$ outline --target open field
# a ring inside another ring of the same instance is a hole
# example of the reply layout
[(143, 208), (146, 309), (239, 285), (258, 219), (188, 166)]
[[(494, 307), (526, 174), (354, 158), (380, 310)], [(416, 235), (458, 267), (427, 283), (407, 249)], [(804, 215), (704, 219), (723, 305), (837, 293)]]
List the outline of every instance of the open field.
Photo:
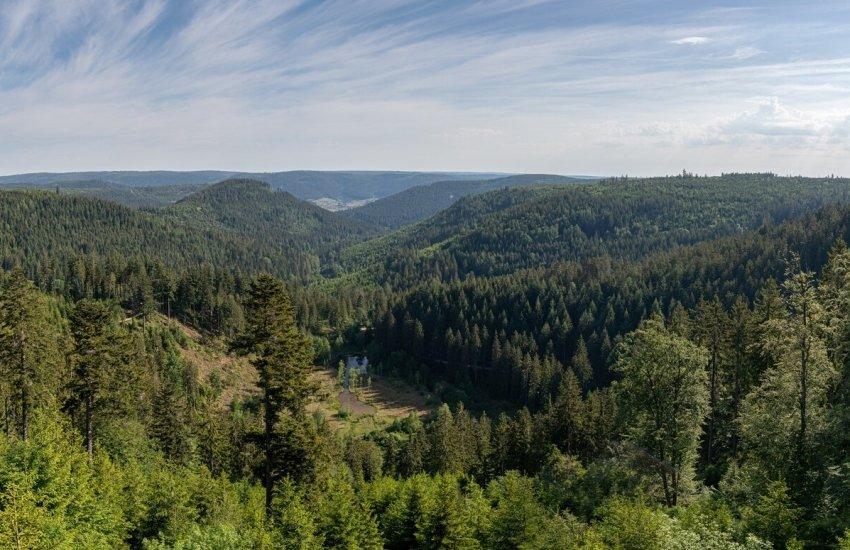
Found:
[(310, 377), (319, 386), (318, 399), (307, 408), (312, 412), (323, 414), (334, 428), (341, 431), (351, 431), (360, 434), (379, 429), (411, 414), (426, 416), (435, 406), (435, 401), (428, 395), (400, 381), (372, 374), (372, 387), (362, 387), (350, 392), (341, 388), (336, 379), (336, 371), (323, 367), (317, 367)]

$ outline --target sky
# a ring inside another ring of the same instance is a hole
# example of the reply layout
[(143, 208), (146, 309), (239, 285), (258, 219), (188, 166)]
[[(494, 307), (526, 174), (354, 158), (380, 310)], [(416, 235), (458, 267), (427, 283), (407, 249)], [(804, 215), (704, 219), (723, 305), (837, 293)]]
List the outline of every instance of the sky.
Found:
[(295, 0), (0, 0), (0, 173), (85, 170), (214, 169), (250, 171), (371, 169), (512, 172), (639, 176), (691, 172), (771, 171), (781, 174), (850, 175), (850, 1), (762, 2), (479, 0), (475, 1)]

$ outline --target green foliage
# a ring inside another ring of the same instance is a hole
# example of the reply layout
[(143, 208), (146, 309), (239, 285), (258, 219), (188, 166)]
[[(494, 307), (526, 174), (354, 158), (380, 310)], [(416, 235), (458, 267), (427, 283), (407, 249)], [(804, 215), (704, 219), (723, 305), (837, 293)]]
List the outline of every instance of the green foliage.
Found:
[(7, 548), (91, 548), (118, 547), (122, 545), (126, 528), (116, 503), (113, 482), (106, 474), (111, 470), (107, 462), (95, 468), (91, 465), (78, 439), (72, 436), (63, 419), (55, 412), (42, 409), (34, 414), (29, 438), (25, 440), (0, 435), (0, 546)]
[(29, 422), (34, 406), (49, 400), (55, 393), (61, 377), (62, 368), (61, 355), (62, 341), (59, 329), (52, 320), (47, 300), (19, 270), (15, 270), (0, 286), (0, 373), (2, 377), (0, 384), (0, 397), (3, 403), (3, 422), (7, 433), (14, 427), (25, 440), (28, 436)]
[(803, 511), (795, 507), (790, 498), (788, 487), (783, 482), (771, 482), (764, 493), (756, 498), (753, 505), (744, 509), (742, 515), (745, 526), (748, 531), (772, 543), (777, 548), (792, 547), (798, 533), (799, 523)]
[(389, 228), (394, 229), (426, 219), (447, 208), (463, 197), (505, 188), (537, 185), (577, 183), (578, 179), (551, 175), (517, 175), (486, 180), (464, 181), (443, 181), (412, 187), (400, 192), (343, 212), (344, 216)]
[(676, 506), (680, 496), (685, 496), (694, 463), (703, 421), (708, 411), (705, 364), (706, 360), (705, 350), (668, 331), (661, 320), (653, 318), (625, 338), (617, 350), (615, 369), (623, 377), (616, 387), (624, 418), (626, 439), (635, 445), (634, 451), (637, 459), (660, 476), (665, 503), (669, 506)]
[(317, 504), (317, 532), (324, 548), (343, 549), (360, 549), (367, 550), (376, 549), (382, 546), (377, 526), (367, 506), (359, 500), (352, 487), (349, 483), (336, 477), (332, 477), (327, 480)]

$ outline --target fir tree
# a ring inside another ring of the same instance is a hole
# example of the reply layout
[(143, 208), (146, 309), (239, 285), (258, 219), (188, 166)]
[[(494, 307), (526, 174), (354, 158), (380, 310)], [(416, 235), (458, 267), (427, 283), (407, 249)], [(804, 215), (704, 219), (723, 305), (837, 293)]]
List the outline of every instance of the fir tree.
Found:
[(0, 366), (9, 402), (14, 405), (6, 411), (6, 426), (15, 424), (20, 436), (26, 440), (33, 406), (42, 394), (49, 393), (58, 375), (59, 365), (58, 333), (51, 321), (46, 299), (24, 275), (21, 271), (15, 270), (0, 289)]
[[(262, 391), (263, 417), (263, 433), (261, 437), (261, 445), (264, 455), (262, 470), (262, 478), (266, 493), (266, 508), (271, 511), (274, 488), (278, 480), (297, 471), (303, 474), (304, 456), (299, 456), (299, 450), (290, 447), (295, 441), (287, 441), (282, 432), (300, 432), (292, 424), (304, 424), (306, 403), (313, 390), (308, 378), (311, 356), (311, 349), (308, 341), (295, 324), (294, 311), (288, 294), (282, 282), (272, 276), (263, 274), (254, 279), (251, 283), (245, 305), (246, 321), (245, 329), (233, 343), (233, 348), (242, 353), (249, 354), (251, 363), (259, 374), (259, 385)], [(281, 421), (287, 425), (281, 431)], [(310, 449), (299, 449), (304, 453)]]
[(83, 409), (83, 431), (87, 452), (92, 457), (95, 436), (94, 431), (95, 417), (109, 399), (109, 389), (116, 372), (126, 361), (125, 356), (128, 350), (124, 348), (124, 336), (120, 331), (114, 315), (107, 303), (84, 298), (76, 304), (70, 317), (70, 328), (73, 341), (73, 349), (70, 358), (73, 374), (71, 389), (75, 400)]

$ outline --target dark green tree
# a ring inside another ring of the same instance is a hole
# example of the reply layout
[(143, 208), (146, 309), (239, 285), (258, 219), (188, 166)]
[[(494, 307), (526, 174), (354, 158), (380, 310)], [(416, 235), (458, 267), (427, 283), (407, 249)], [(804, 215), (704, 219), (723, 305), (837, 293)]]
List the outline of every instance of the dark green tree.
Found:
[(266, 507), (270, 517), (275, 485), (282, 477), (295, 474), (305, 474), (304, 467), (311, 448), (293, 449), (293, 445), (306, 442), (306, 437), (286, 439), (285, 435), (297, 432), (303, 435), (301, 427), (306, 423), (305, 407), (313, 389), (308, 377), (310, 369), (311, 347), (307, 339), (296, 326), (292, 304), (288, 292), (280, 280), (270, 275), (262, 274), (252, 280), (245, 303), (245, 328), (231, 344), (235, 351), (248, 355), (259, 376), (259, 386), (262, 391), (263, 421), (263, 432), (260, 438), (263, 455), (262, 480), (266, 494)]
[(73, 340), (73, 348), (70, 358), (73, 374), (70, 386), (75, 404), (83, 409), (83, 431), (87, 452), (92, 457), (95, 436), (94, 431), (95, 417), (110, 399), (109, 387), (114, 374), (126, 361), (125, 337), (118, 324), (115, 315), (109, 305), (103, 302), (84, 298), (75, 305), (70, 317), (70, 329)]
[(51, 321), (47, 300), (24, 275), (21, 271), (15, 270), (0, 288), (0, 365), (7, 404), (5, 421), (7, 429), (14, 424), (20, 436), (26, 441), (28, 434), (29, 422), (34, 401), (45, 394), (49, 395), (54, 388), (62, 363), (60, 359), (58, 330)]
[(638, 454), (660, 478), (666, 506), (675, 506), (684, 491), (691, 476), (703, 421), (708, 411), (705, 367), (707, 362), (705, 350), (668, 331), (659, 317), (654, 317), (642, 324), (640, 328), (627, 336), (619, 346), (615, 368), (623, 377), (616, 389), (625, 419), (625, 437), (635, 445)]

